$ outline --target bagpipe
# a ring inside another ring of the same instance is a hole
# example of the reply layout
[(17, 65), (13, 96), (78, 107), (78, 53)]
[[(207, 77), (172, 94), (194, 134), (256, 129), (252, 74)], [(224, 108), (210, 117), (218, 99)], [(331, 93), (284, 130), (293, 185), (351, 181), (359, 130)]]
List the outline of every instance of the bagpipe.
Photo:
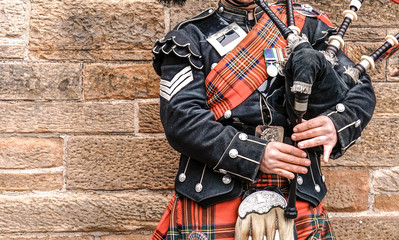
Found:
[[(343, 12), (344, 19), (336, 34), (329, 37), (327, 48), (323, 51), (314, 50), (307, 40), (306, 36), (300, 36), (299, 30), (295, 25), (295, 21), (292, 0), (286, 0), (287, 25), (279, 19), (269, 7), (265, 0), (254, 0), (255, 3), (262, 8), (287, 42), (288, 59), (282, 72), (285, 77), (286, 101), (287, 109), (286, 109), (292, 123), (298, 124), (302, 122), (304, 115), (309, 118), (316, 117), (330, 106), (334, 106), (343, 99), (347, 91), (357, 84), (361, 84), (360, 78), (367, 70), (375, 68), (375, 63), (391, 56), (399, 49), (399, 33), (395, 35), (387, 35), (385, 39), (385, 43), (370, 55), (362, 56), (360, 62), (353, 66), (348, 67), (342, 76), (343, 81), (333, 81), (327, 77), (320, 79), (316, 77), (318, 69), (310, 68), (306, 66), (313, 63), (328, 62), (331, 70), (338, 62), (337, 53), (344, 48), (345, 43), (343, 38), (349, 26), (353, 20), (357, 20), (357, 12), (362, 5), (363, 0), (352, 0), (349, 9)], [(297, 210), (295, 206), (296, 201), (297, 181), (297, 173), (294, 178), (290, 183), (288, 202), (282, 203), (280, 198), (273, 194), (269, 199), (274, 199), (274, 203), (270, 202), (272, 207), (264, 203), (258, 215), (263, 214), (270, 214), (277, 217), (268, 220), (262, 219), (256, 219), (260, 216), (251, 215), (252, 224), (256, 227), (255, 221), (262, 221), (266, 223), (263, 230), (255, 229), (252, 239), (262, 239), (265, 233), (268, 239), (274, 239), (276, 226), (274, 222), (278, 221), (278, 227), (280, 234), (280, 239), (285, 239), (289, 240), (294, 239), (294, 235), (289, 232), (294, 230), (293, 221), (297, 216)], [(248, 239), (248, 231), (243, 231), (238, 228), (244, 228), (248, 223), (243, 219), (249, 214), (248, 210), (243, 212), (239, 211), (239, 216), (236, 227), (236, 239)], [(276, 208), (284, 209), (285, 221), (279, 212), (274, 212)], [(246, 200), (244, 197), (243, 203), (248, 202), (253, 204), (253, 199)], [(330, 101), (329, 106), (323, 103), (327, 98)], [(317, 97), (312, 99), (313, 92), (318, 92)], [(252, 213), (256, 212), (251, 207), (247, 207)], [(389, 0), (398, 4), (399, 0)], [(273, 226), (267, 225), (266, 221)], [(338, 97), (336, 92), (340, 92)], [(323, 94), (323, 98), (319, 97)], [(263, 209), (268, 209), (269, 212)]]

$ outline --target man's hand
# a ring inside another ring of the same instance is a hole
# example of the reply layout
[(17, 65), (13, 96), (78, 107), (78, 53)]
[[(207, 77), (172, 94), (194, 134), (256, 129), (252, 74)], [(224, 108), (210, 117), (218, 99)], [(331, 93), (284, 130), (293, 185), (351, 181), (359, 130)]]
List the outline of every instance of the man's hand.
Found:
[(307, 173), (307, 168), (303, 166), (310, 166), (311, 163), (309, 159), (306, 158), (306, 152), (298, 148), (284, 143), (276, 142), (271, 142), (267, 144), (265, 152), (262, 160), (260, 166), (260, 170), (265, 173), (274, 173), (286, 178), (293, 179), (294, 177), (294, 173), (299, 173), (303, 174)]
[(329, 157), (331, 153), (337, 142), (337, 133), (334, 125), (331, 119), (326, 116), (319, 116), (309, 120), (305, 120), (300, 124), (296, 125), (293, 129), (294, 133), (291, 137), (293, 140), (298, 142), (298, 148), (303, 149), (319, 146), (323, 146), (323, 161), (328, 164)]

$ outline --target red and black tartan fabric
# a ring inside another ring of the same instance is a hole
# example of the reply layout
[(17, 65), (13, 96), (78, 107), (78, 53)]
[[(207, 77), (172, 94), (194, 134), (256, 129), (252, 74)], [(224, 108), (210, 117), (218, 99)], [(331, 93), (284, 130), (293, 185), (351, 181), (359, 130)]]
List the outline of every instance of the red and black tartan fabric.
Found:
[[(242, 198), (237, 198), (232, 200), (217, 204), (207, 208), (203, 208), (193, 201), (186, 198), (183, 198), (175, 195), (170, 202), (153, 235), (151, 240), (228, 240), (234, 240), (235, 230), (235, 225), (238, 215), (238, 208)], [(298, 212), (298, 216), (295, 222), (298, 236), (298, 240), (335, 240), (331, 225), (327, 213), (321, 203), (315, 207), (311, 206), (308, 202), (297, 200), (296, 204)], [(256, 184), (249, 184), (245, 188), (275, 186), (285, 190), (288, 185), (288, 180), (277, 175), (273, 174), (263, 174)], [(287, 192), (284, 191), (286, 196)]]
[[(287, 43), (276, 27), (267, 15), (264, 13), (261, 17), (242, 41), (224, 57), (221, 59), (215, 67), (211, 69), (205, 80), (207, 100), (207, 108), (211, 110), (215, 115), (215, 119), (219, 119), (228, 110), (233, 109), (240, 104), (258, 88), (267, 78), (266, 65), (263, 53), (263, 49), (268, 48), (285, 48)], [(272, 6), (271, 8), (282, 21), (286, 23), (286, 14), (285, 7), (279, 6)], [(296, 25), (300, 30), (304, 25), (306, 16), (299, 14), (295, 14), (295, 19)]]

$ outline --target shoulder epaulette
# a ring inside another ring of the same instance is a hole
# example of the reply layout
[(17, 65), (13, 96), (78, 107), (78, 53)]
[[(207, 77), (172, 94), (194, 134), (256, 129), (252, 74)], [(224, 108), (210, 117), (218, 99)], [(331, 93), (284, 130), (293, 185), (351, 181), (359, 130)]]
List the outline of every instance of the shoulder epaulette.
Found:
[(315, 8), (308, 4), (304, 4), (297, 3), (293, 4), (293, 8), (298, 12), (308, 17), (315, 17), (319, 16), (322, 12), (319, 9)]
[(197, 69), (202, 69), (203, 67), (202, 57), (200, 52), (195, 43), (187, 33), (182, 29), (186, 24), (195, 22), (201, 20), (205, 19), (213, 15), (216, 11), (210, 8), (196, 16), (192, 18), (180, 23), (170, 32), (164, 37), (156, 41), (155, 45), (152, 51), (154, 55), (153, 62), (154, 67), (157, 73), (160, 74), (160, 65), (162, 61), (163, 56), (168, 55), (172, 53), (176, 56), (187, 59), (191, 66)]
[(198, 15), (192, 18), (182, 22), (178, 24), (175, 28), (175, 30), (178, 30), (185, 25), (185, 24), (194, 22), (200, 20), (202, 20), (213, 15), (216, 11), (212, 8), (209, 8)]
[(197, 69), (202, 69), (203, 67), (202, 57), (199, 50), (195, 46), (191, 40), (184, 32), (177, 30), (173, 30), (164, 37), (156, 41), (155, 45), (152, 51), (154, 55), (153, 60), (153, 64), (156, 72), (160, 75), (160, 69), (163, 56), (168, 55), (172, 53), (176, 56), (187, 59), (191, 66)]

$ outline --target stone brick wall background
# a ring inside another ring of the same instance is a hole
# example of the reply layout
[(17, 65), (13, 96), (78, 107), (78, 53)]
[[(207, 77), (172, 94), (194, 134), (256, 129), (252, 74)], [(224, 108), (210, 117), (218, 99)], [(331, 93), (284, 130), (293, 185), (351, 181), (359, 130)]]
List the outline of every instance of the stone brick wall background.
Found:
[[(216, 6), (216, 0), (189, 0), (185, 8), (165, 7), (152, 0), (0, 0), (0, 239), (103, 240), (148, 239), (161, 216), (172, 194), (174, 173), (177, 167), (177, 155), (167, 143), (159, 120), (158, 79), (151, 66), (151, 49), (154, 41), (162, 36), (178, 22), (209, 7)], [(399, 53), (391, 59), (380, 63), (372, 75), (378, 100), (376, 112), (363, 137), (363, 141), (352, 148), (345, 157), (324, 166), (330, 192), (325, 200), (339, 239), (399, 239), (399, 157), (396, 147), (399, 143), (399, 77), (392, 76), (399, 71)], [(366, 1), (348, 35), (347, 52), (356, 62), (362, 54), (369, 53), (383, 42), (387, 33), (395, 34), (399, 29), (399, 6), (384, 0)], [(342, 21), (341, 12), (346, 9), (350, 1), (309, 0), (305, 1), (325, 10), (337, 25)]]

